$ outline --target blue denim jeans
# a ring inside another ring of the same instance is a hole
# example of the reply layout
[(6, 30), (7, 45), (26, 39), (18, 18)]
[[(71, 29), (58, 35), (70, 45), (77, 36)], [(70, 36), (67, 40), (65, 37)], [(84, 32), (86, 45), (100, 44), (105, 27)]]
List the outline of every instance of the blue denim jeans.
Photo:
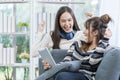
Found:
[(55, 80), (89, 80), (84, 76), (85, 75), (79, 72), (61, 72), (57, 74)]

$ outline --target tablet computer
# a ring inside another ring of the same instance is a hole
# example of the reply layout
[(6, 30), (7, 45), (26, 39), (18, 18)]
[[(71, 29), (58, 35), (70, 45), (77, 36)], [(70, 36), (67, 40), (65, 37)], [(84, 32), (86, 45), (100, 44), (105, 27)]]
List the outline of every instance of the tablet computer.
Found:
[(39, 53), (41, 57), (41, 59), (45, 60), (47, 62), (52, 66), (55, 66), (56, 64), (56, 63), (51, 54), (49, 50), (47, 49), (49, 48), (45, 48), (45, 49), (39, 51)]

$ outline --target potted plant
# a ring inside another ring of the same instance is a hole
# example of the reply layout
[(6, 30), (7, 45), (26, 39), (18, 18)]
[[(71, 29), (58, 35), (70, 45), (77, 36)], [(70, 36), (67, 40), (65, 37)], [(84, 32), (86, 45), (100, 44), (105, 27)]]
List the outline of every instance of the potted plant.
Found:
[[(1, 77), (0, 80), (13, 80), (13, 69), (11, 67), (8, 67), (8, 66), (4, 66), (0, 68), (0, 72), (2, 72), (3, 75), (3, 78), (2, 78), (2, 75)], [(1, 78), (2, 78), (2, 79)]]
[(19, 27), (21, 31), (26, 32), (28, 31), (29, 24), (26, 22), (20, 22), (16, 25)]
[(29, 62), (28, 61), (30, 57), (30, 55), (28, 53), (24, 52), (20, 54), (19, 57), (23, 63)]

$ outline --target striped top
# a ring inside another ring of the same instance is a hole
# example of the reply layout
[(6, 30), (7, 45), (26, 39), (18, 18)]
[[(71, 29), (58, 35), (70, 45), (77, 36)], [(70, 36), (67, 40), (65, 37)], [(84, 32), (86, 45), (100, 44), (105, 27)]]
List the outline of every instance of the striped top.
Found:
[(109, 45), (108, 43), (109, 39), (105, 38), (101, 40), (100, 40), (98, 45), (95, 49), (85, 52), (81, 51), (80, 49), (77, 41), (73, 43), (70, 47), (68, 51), (68, 53), (64, 59), (64, 61), (68, 61), (81, 60), (82, 62), (80, 66), (79, 71), (85, 73), (85, 76), (88, 77), (89, 80), (94, 80), (94, 77), (98, 67), (100, 63), (103, 58), (105, 50)]

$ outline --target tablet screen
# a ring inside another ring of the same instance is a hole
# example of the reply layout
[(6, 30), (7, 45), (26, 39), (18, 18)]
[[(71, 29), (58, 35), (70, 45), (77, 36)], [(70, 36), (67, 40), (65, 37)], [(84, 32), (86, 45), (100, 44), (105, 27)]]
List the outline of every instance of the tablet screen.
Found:
[(48, 49), (48, 48), (43, 49), (45, 50), (40, 50), (39, 53), (42, 59), (49, 63), (51, 66), (55, 66), (56, 64), (56, 63), (51, 54), (49, 50)]

